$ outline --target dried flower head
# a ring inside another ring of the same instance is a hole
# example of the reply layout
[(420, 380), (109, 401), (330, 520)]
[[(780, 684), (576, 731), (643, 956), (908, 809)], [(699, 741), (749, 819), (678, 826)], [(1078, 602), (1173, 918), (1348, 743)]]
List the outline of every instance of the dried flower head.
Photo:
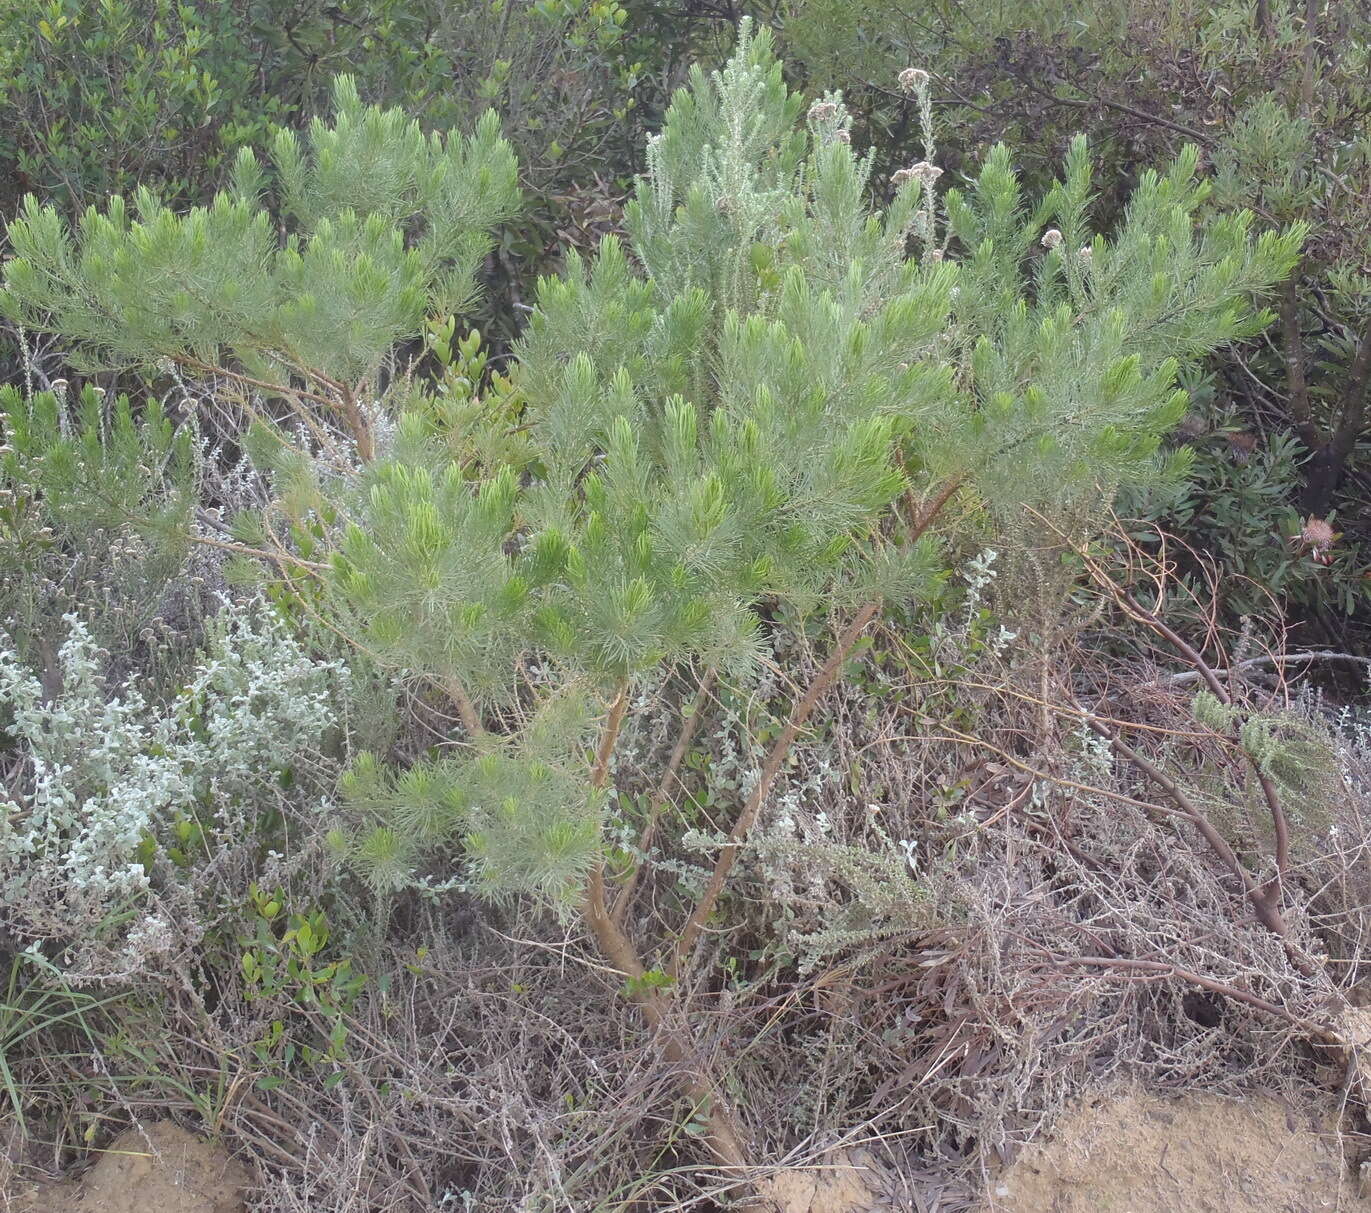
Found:
[(905, 92), (913, 93), (927, 87), (930, 78), (928, 72), (920, 68), (909, 67), (899, 73), (898, 80), (901, 87)]
[(943, 169), (925, 160), (914, 165), (911, 170), (912, 174), (916, 177), (926, 186), (931, 188), (943, 173)]
[(1329, 550), (1340, 537), (1326, 520), (1311, 516), (1305, 522), (1299, 534), (1294, 537), (1294, 542), (1299, 549), (1308, 553), (1316, 563), (1327, 565), (1333, 563)]
[(1333, 528), (1321, 519), (1311, 517), (1306, 520), (1304, 526), (1300, 531), (1300, 539), (1304, 540), (1305, 545), (1316, 550), (1333, 546), (1334, 542), (1338, 537)]
[(1233, 462), (1240, 465), (1246, 465), (1257, 445), (1257, 435), (1250, 431), (1235, 431), (1225, 434)]
[(903, 168), (896, 171), (890, 178), (890, 182), (898, 188), (914, 178), (915, 174), (911, 168)]
[(1312, 516), (1307, 519), (1301, 532), (1304, 542), (1314, 547), (1326, 547), (1332, 544), (1337, 536), (1327, 521)]
[(836, 141), (843, 144), (850, 144), (851, 138), (850, 132), (846, 130), (837, 130), (834, 135)]
[(838, 111), (836, 103), (825, 101), (815, 101), (808, 110), (808, 118), (813, 121), (821, 121), (835, 117)]
[(1088, 267), (1093, 263), (1093, 248), (1089, 245), (1083, 245), (1079, 250), (1078, 255), (1081, 262)]
[(1061, 246), (1064, 240), (1062, 233), (1057, 228), (1051, 228), (1046, 231), (1041, 239), (1042, 246), (1050, 250), (1056, 249)]

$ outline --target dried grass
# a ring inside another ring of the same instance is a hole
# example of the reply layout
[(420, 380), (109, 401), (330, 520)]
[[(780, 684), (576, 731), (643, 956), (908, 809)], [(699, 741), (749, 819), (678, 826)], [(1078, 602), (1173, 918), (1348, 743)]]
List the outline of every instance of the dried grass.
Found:
[[(1077, 709), (1103, 713), (1175, 778), (1202, 788), (1231, 845), (1263, 876), (1268, 842), (1250, 808), (1251, 772), (1190, 714), (1190, 687), (1167, 652), (1131, 632), (1059, 634), (1048, 649), (962, 663), (950, 649), (936, 662), (890, 630), (878, 636), (861, 676), (828, 696), (742, 862), (685, 1002), (699, 1027), (701, 1062), (723, 1079), (767, 1169), (823, 1167), (842, 1151), (863, 1150), (886, 1208), (952, 1213), (974, 1207), (986, 1178), (1085, 1090), (1125, 1075), (1151, 1088), (1236, 1093), (1260, 1087), (1304, 1099), (1316, 1085), (1356, 1094), (1346, 1059), (1311, 1032), (1340, 1000), (1368, 1004), (1364, 941), (1371, 908), (1371, 744), (1351, 731), (1337, 743), (1346, 781), (1317, 830), (1300, 823), (1282, 906), (1291, 936), (1283, 941), (1262, 925), (1204, 839), (1139, 770), (1091, 745)], [(702, 1162), (675, 1081), (633, 1018), (614, 1005), (619, 981), (550, 918), (493, 912), (453, 896), (395, 905), (381, 937), (353, 941), (372, 990), (351, 1018), (346, 1080), (329, 1089), (304, 1070), (274, 1090), (255, 1091), (250, 1045), (277, 1008), (246, 1003), (233, 975), (167, 981), (144, 1082), (123, 1081), (113, 1060), (58, 1034), (39, 1036), (19, 1063), (30, 1091), (47, 1093), (53, 1139), (74, 1146), (81, 1123), (75, 1092), (84, 1088), (105, 1118), (170, 1110), (220, 1133), (259, 1170), (254, 1213), (395, 1210), (699, 1210), (727, 1207), (730, 1180)], [(902, 841), (917, 864), (907, 886), (919, 909), (906, 926), (890, 918), (806, 968), (802, 947), (859, 894), (832, 856), (844, 848), (899, 858)], [(639, 939), (670, 938), (701, 884), (710, 858), (664, 824), (626, 916)], [(652, 792), (672, 745), (670, 687), (650, 691), (618, 779), (627, 791)], [(733, 729), (702, 729), (696, 745), (712, 755), (737, 745), (742, 769), (756, 758), (748, 727), (766, 714), (767, 683), (751, 692), (719, 691), (738, 717)], [(1260, 671), (1234, 693), (1255, 710), (1320, 711)], [(785, 654), (786, 672), (799, 683), (818, 661), (800, 645)], [(679, 786), (701, 792), (709, 763), (683, 768)], [(695, 827), (710, 829), (708, 798), (695, 801)], [(123, 1003), (109, 1011), (127, 1029), (140, 1019)], [(1364, 1126), (1353, 1100), (1346, 1122), (1355, 1142)]]

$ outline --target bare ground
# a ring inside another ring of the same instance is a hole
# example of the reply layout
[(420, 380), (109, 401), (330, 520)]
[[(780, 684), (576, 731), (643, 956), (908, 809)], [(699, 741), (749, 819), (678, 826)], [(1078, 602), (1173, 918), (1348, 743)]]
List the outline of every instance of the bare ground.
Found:
[(99, 1156), (99, 1160), (79, 1177), (49, 1184), (31, 1185), (5, 1199), (3, 1205), (14, 1213), (244, 1213), (242, 1193), (248, 1182), (248, 1173), (221, 1148), (204, 1141), (171, 1122), (163, 1120), (124, 1132)]
[(1237, 1100), (1202, 1094), (1173, 1099), (1128, 1090), (1081, 1103), (1063, 1117), (1048, 1139), (1030, 1145), (989, 1187), (985, 1213), (1311, 1213), (1371, 1210), (1371, 1201), (1358, 1192), (1359, 1185), (1348, 1169), (1330, 1116), (1321, 1110), (1291, 1107), (1282, 1099), (1258, 1096)]
[[(988, 1187), (982, 1213), (1371, 1213), (1371, 1201), (1348, 1169), (1328, 1111), (1294, 1106), (1269, 1095), (1235, 1099), (1199, 1094), (1170, 1099), (1128, 1088), (1082, 1101), (1059, 1121), (1049, 1137), (1032, 1144)], [(8, 1191), (0, 1205), (10, 1213), (244, 1213), (248, 1173), (222, 1149), (167, 1121), (124, 1132), (80, 1177)], [(819, 1166), (778, 1173), (764, 1186), (781, 1213), (882, 1213), (899, 1208), (889, 1201), (890, 1181), (870, 1154), (861, 1150), (837, 1153)]]

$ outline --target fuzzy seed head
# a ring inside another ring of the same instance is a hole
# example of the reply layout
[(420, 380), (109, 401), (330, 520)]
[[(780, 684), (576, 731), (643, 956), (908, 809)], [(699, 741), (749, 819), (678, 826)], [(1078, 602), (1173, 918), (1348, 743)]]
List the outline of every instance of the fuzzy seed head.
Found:
[(1337, 537), (1331, 525), (1325, 520), (1312, 516), (1306, 520), (1301, 531), (1301, 539), (1305, 546), (1316, 552), (1324, 550), (1331, 546), (1335, 541)]

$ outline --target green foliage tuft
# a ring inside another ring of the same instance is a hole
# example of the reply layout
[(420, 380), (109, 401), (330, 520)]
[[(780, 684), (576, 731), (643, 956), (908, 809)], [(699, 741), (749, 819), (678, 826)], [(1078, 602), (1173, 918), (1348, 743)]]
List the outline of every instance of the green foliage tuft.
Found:
[(178, 215), (141, 187), (130, 203), (116, 195), (103, 213), (88, 208), (73, 233), (57, 210), (28, 197), (8, 233), (16, 255), (6, 264), (0, 311), (29, 330), (61, 332), (81, 366), (185, 367), (191, 374), (230, 373), (271, 394), (293, 396), (302, 377), (306, 398), (338, 411), (358, 431), (355, 398), (370, 389), (385, 357), (399, 343), (419, 336), (430, 310), (458, 311), (472, 303), (474, 272), (491, 242), (490, 229), (513, 213), (517, 200), (517, 165), (493, 115), (482, 118), (471, 135), (427, 135), (400, 111), (363, 106), (350, 77), (335, 81), (333, 124), (316, 121), (303, 141), (290, 131), (277, 132), (269, 157), (278, 196), (275, 214), (264, 205), (266, 175), (261, 162), (246, 148), (237, 156), (233, 186), (206, 205)]
[[(1084, 141), (1073, 143), (1062, 178), (1035, 207), (1025, 205), (1006, 148), (995, 148), (967, 190), (936, 197), (937, 168), (926, 162), (908, 171), (887, 210), (869, 201), (870, 159), (854, 153), (840, 97), (805, 106), (784, 84), (767, 34), (743, 29), (733, 60), (713, 76), (697, 70), (673, 102), (626, 211), (626, 238), (606, 237), (594, 258), (569, 257), (565, 275), (543, 281), (508, 390), (521, 401), (519, 470), (470, 455), (490, 448), (488, 422), (469, 410), (464, 433), (435, 426), (435, 412), (407, 396), (392, 450), (364, 473), (330, 578), (335, 608), (383, 659), (427, 675), (483, 717), (590, 687), (604, 719), (626, 687), (671, 665), (743, 678), (763, 660), (767, 612), (781, 605), (802, 617), (838, 605), (915, 600), (936, 585), (942, 566), (931, 538), (909, 545), (895, 505), (971, 485), (999, 515), (1099, 513), (1123, 483), (1145, 483), (1185, 465), (1159, 456), (1160, 441), (1186, 407), (1177, 375), (1215, 348), (1267, 323), (1253, 298), (1290, 270), (1302, 231), (1251, 237), (1250, 217), (1206, 218), (1193, 148), (1164, 173), (1145, 173), (1117, 233), (1091, 231), (1091, 160)], [(466, 842), (491, 888), (566, 890), (597, 854), (601, 807), (586, 755), (563, 766), (547, 761), (518, 728), (498, 743), (501, 795), (467, 802)], [(370, 804), (390, 832), (406, 811), (396, 784)], [(409, 844), (397, 832), (372, 838), (390, 873)], [(450, 785), (478, 782), (497, 742), (473, 736), (485, 755)], [(516, 773), (521, 761), (565, 773), (549, 782)]]

